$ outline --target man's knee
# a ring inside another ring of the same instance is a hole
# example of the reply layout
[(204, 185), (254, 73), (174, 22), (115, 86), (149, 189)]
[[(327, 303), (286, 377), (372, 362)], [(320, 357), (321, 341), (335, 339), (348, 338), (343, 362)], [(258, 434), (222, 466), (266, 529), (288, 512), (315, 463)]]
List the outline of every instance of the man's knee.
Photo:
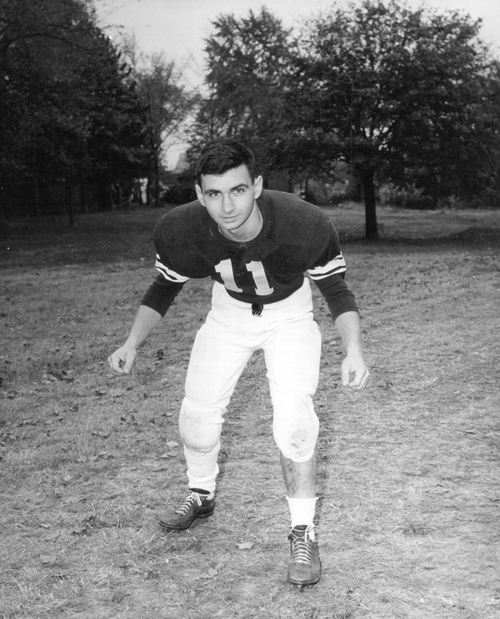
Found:
[(219, 442), (221, 433), (221, 428), (224, 421), (223, 416), (223, 409), (209, 406), (189, 399), (184, 397), (179, 420), (179, 427), (180, 435), (186, 447), (193, 452), (204, 453), (211, 452)]
[(276, 400), (274, 404), (274, 415), (273, 432), (275, 441), (283, 456), (295, 462), (307, 462), (314, 454), (319, 432), (319, 421), (314, 409), (311, 396), (302, 394), (288, 394)]

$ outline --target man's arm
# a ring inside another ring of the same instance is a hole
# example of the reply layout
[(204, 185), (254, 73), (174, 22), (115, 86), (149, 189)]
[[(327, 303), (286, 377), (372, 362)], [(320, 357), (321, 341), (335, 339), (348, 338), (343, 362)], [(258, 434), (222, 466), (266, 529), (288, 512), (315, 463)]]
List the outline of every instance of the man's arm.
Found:
[(346, 355), (342, 364), (342, 385), (359, 390), (363, 389), (369, 376), (369, 372), (364, 360), (362, 348), (360, 320), (357, 312), (353, 311), (348, 311), (341, 314), (336, 318), (335, 323), (344, 344)]
[(137, 350), (140, 345), (147, 337), (157, 324), (161, 321), (162, 315), (155, 310), (145, 305), (140, 305), (136, 315), (128, 337), (125, 343), (108, 358), (108, 362), (112, 371), (116, 375), (120, 375), (129, 374), (137, 354)]

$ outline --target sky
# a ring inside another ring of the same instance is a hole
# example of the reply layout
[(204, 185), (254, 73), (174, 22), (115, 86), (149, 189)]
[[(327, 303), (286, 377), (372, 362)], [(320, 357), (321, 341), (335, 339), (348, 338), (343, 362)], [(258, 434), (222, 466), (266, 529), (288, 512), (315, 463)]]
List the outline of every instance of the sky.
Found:
[[(247, 16), (250, 10), (258, 13), (263, 5), (288, 27), (305, 18), (315, 15), (333, 5), (332, 0), (94, 0), (100, 25), (116, 41), (124, 34), (134, 34), (139, 51), (147, 55), (162, 52), (167, 60), (173, 60), (182, 72), (186, 86), (194, 89), (202, 84), (204, 63), (204, 41), (213, 32), (212, 23), (217, 16), (223, 14), (233, 14), (237, 16)], [(423, 4), (438, 11), (455, 10), (483, 20), (481, 36), (486, 43), (490, 44), (500, 59), (500, 0), (405, 0), (409, 8), (417, 8)], [(174, 165), (178, 155), (174, 152), (168, 166)]]
[[(110, 35), (118, 38), (121, 32), (135, 34), (138, 47), (145, 54), (163, 52), (168, 60), (175, 60), (178, 66), (185, 69), (187, 79), (193, 87), (202, 82), (204, 59), (203, 51), (204, 41), (212, 33), (212, 22), (219, 14), (234, 14), (238, 16), (247, 16), (250, 10), (258, 13), (263, 4), (287, 26), (305, 17), (311, 16), (332, 5), (332, 0), (94, 0), (101, 26), (106, 28)], [(500, 0), (407, 0), (408, 6), (416, 8), (422, 4), (440, 10), (458, 10), (476, 18), (483, 18), (482, 39), (492, 45), (500, 58)]]

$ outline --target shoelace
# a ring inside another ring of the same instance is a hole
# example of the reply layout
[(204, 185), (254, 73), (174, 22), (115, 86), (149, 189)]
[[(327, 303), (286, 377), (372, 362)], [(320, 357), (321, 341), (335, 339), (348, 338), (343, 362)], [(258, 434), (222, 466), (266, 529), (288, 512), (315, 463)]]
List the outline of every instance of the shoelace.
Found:
[(291, 535), (292, 547), (292, 562), (297, 563), (302, 563), (307, 565), (311, 565), (312, 553), (312, 547), (313, 535), (308, 527), (304, 530), (303, 535), (298, 535), (292, 531)]
[(175, 512), (181, 515), (185, 515), (192, 507), (196, 502), (200, 506), (202, 505), (202, 501), (198, 493), (191, 492), (180, 507)]

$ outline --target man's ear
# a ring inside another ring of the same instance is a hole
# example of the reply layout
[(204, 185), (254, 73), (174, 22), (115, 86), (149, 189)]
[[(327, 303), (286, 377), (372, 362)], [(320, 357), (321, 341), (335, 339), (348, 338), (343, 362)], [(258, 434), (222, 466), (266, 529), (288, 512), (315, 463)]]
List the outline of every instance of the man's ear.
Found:
[(263, 188), (263, 180), (262, 176), (258, 176), (255, 180), (254, 183), (255, 195), (255, 199), (257, 199), (261, 196)]
[(203, 193), (201, 187), (197, 184), (196, 183), (195, 188), (197, 196), (198, 199), (203, 206), (205, 206), (204, 200), (203, 197)]

